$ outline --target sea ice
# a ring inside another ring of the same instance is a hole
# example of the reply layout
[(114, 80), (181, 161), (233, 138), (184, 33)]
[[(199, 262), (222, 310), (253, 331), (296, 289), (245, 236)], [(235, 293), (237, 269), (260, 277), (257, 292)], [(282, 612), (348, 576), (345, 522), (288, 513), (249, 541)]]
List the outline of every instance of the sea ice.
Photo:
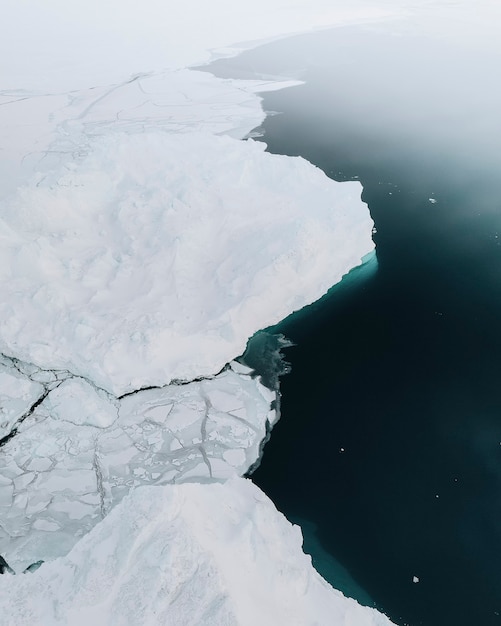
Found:
[(310, 558), (301, 551), (302, 537), (299, 527), (291, 525), (275, 508), (270, 500), (247, 479), (233, 478), (223, 484), (189, 484), (139, 488), (132, 491), (100, 524), (78, 541), (69, 554), (22, 576), (4, 575), (0, 587), (0, 623), (7, 626), (58, 625), (78, 626), (91, 623), (95, 626), (172, 624), (178, 626), (326, 626), (330, 624), (365, 626), (392, 626), (388, 618), (371, 608), (363, 607), (330, 587), (313, 569)]
[(12, 360), (4, 357), (0, 356), (0, 441), (11, 432), (16, 423), (30, 408), (39, 396), (43, 394), (44, 389), (43, 385), (24, 376), (15, 366)]
[(3, 63), (0, 97), (0, 396), (0, 552), (18, 573), (34, 561), (56, 559), (29, 575), (1, 578), (0, 623), (10, 624), (207, 624), (346, 624), (387, 626), (388, 619), (341, 596), (318, 576), (301, 550), (301, 537), (258, 489), (239, 477), (255, 464), (263, 441), (277, 417), (277, 397), (245, 365), (230, 361), (242, 352), (249, 336), (318, 298), (372, 250), (371, 222), (357, 183), (336, 184), (307, 161), (264, 153), (264, 144), (239, 140), (264, 119), (257, 92), (279, 86), (274, 76), (258, 81), (228, 81), (185, 68), (249, 45), (234, 43), (272, 37), (317, 26), (373, 19), (395, 12), (392, 8), (369, 8), (363, 2), (344, 7), (325, 0), (291, 3), (281, 0), (257, 0), (234, 7), (228, 0), (171, 2), (144, 0), (139, 16), (135, 4), (121, 1), (73, 3), (5, 0), (0, 39)]
[(64, 167), (25, 187), (0, 205), (0, 289), (0, 351), (47, 369), (68, 370), (117, 395), (148, 386), (214, 374), (241, 352), (250, 336), (321, 296), (373, 248), (371, 230), (373, 223), (361, 199), (359, 182), (336, 183), (306, 160), (265, 153), (263, 144), (196, 132), (181, 135), (148, 132), (129, 135), (115, 134), (93, 140), (86, 156), (69, 160)]
[(276, 420), (276, 394), (263, 386), (248, 367), (235, 363), (238, 373), (230, 366), (211, 379), (141, 391), (118, 399), (75, 376), (62, 381), (26, 416), (16, 424), (17, 433), (2, 446), (0, 458), (0, 552), (17, 571), (40, 559), (47, 560), (67, 553), (77, 539), (99, 522), (132, 488), (143, 485), (190, 482), (204, 483), (243, 474), (258, 460), (261, 443)]
[(54, 169), (64, 167), (70, 160), (91, 150), (91, 139), (117, 133), (166, 132), (180, 134), (196, 131), (201, 131), (241, 138), (262, 122), (265, 116), (256, 93), (291, 85), (295, 81), (232, 81), (220, 79), (206, 72), (178, 69), (152, 73), (145, 72), (116, 84), (89, 88), (65, 94), (43, 94), (23, 91), (18, 97), (0, 95), (0, 137), (2, 148), (0, 155), (0, 199), (7, 197), (35, 176), (35, 185)]

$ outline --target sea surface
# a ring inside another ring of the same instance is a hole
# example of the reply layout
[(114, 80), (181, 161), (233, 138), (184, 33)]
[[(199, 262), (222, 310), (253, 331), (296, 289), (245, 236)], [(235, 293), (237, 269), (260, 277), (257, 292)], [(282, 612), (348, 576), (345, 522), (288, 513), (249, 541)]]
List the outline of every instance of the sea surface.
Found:
[(301, 524), (315, 566), (334, 586), (387, 614), (395, 623), (416, 626), (495, 626), (501, 624), (501, 149), (501, 98), (497, 80), (500, 56), (394, 25), (390, 28), (346, 27), (278, 41), (208, 67), (211, 72), (230, 77), (295, 77), (305, 81), (303, 85), (263, 95), (268, 118), (254, 134), (274, 153), (303, 156), (336, 180), (359, 180), (376, 228), (377, 270), (356, 269), (319, 302), (291, 316), (274, 329), (296, 343), (286, 354), (293, 371), (282, 379), (282, 419), (275, 428), (253, 479), (289, 518)]

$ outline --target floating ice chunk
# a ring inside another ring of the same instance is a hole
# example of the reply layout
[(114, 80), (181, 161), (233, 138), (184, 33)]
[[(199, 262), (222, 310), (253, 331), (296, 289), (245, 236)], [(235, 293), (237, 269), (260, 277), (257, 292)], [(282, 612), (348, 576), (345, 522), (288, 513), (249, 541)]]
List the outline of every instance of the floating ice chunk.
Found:
[(60, 529), (60, 525), (53, 521), (48, 520), (44, 519), (37, 519), (33, 524), (34, 529), (52, 532), (56, 531)]
[(231, 450), (226, 450), (223, 454), (223, 458), (230, 466), (237, 467), (245, 462), (245, 454), (244, 450), (240, 449), (233, 449)]
[[(27, 475), (31, 476), (34, 472), (38, 473), (39, 472), (44, 472), (48, 470), (52, 467), (53, 463), (50, 458), (34, 457), (27, 466), (27, 469), (31, 472)], [(20, 487), (22, 482), (19, 482)]]
[(86, 425), (104, 428), (110, 427), (118, 417), (118, 402), (113, 402), (109, 395), (97, 389), (84, 380), (78, 379), (69, 379), (51, 392), (44, 403), (44, 407), (53, 419), (65, 420), (76, 425)]

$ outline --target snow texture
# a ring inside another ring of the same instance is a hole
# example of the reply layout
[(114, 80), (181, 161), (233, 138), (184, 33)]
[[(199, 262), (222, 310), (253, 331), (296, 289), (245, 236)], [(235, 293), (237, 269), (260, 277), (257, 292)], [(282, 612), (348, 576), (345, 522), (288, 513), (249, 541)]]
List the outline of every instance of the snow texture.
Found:
[(68, 161), (62, 170), (35, 184), (26, 186), (0, 207), (0, 291), (0, 345), (3, 352), (45, 368), (66, 370), (87, 378), (116, 395), (148, 386), (213, 374), (244, 350), (247, 339), (256, 331), (281, 320), (285, 315), (319, 298), (373, 248), (370, 215), (360, 200), (360, 183), (336, 184), (304, 159), (265, 154), (263, 144), (195, 132), (181, 136), (148, 132), (130, 135), (114, 135), (94, 141), (92, 151), (82, 159)]
[(349, 9), (321, 0), (291, 7), (284, 0), (234, 7), (224, 0), (209, 4), (194, 0), (166, 4), (157, 0), (144, 0), (139, 17), (134, 3), (111, 0), (104, 4), (49, 0), (42, 6), (33, 0), (22, 4), (6, 0), (9, 18), (0, 25), (0, 47), (7, 47), (0, 96), (0, 284), (3, 294), (0, 306), (0, 352), (47, 369), (63, 369), (86, 378), (117, 396), (142, 387), (214, 374), (243, 350), (249, 336), (318, 298), (372, 249), (369, 211), (360, 201), (360, 186), (336, 184), (306, 161), (265, 154), (263, 145), (216, 136), (242, 137), (264, 119), (257, 91), (276, 88), (276, 76), (257, 81), (221, 80), (206, 73), (186, 69), (186, 65), (237, 52), (234, 42), (277, 36), (300, 29), (374, 19), (393, 13), (387, 8), (372, 9), (358, 2)]
[(0, 199), (16, 192), (17, 187), (28, 182), (33, 176), (36, 185), (48, 173), (63, 167), (66, 162), (87, 153), (91, 148), (92, 139), (118, 133), (127, 134), (149, 132), (183, 133), (202, 131), (242, 138), (265, 118), (256, 93), (292, 85), (296, 81), (232, 81), (219, 79), (205, 72), (180, 69), (151, 73), (144, 72), (110, 85), (96, 86), (66, 93), (40, 93), (36, 91), (0, 92), (0, 136), (2, 148), (0, 155)]
[(248, 480), (235, 477), (224, 484), (188, 484), (159, 487), (142, 487), (133, 491), (97, 526), (77, 543), (68, 555), (45, 565), (33, 573), (19, 576), (4, 575), (0, 586), (1, 624), (16, 626), (39, 624), (46, 626), (71, 625), (117, 626), (128, 624), (170, 624), (178, 626), (275, 626), (325, 626), (329, 624), (352, 626), (390, 626), (390, 621), (374, 610), (360, 605), (331, 588), (313, 569), (310, 558), (301, 551), (301, 529), (290, 524), (275, 508), (270, 500)]

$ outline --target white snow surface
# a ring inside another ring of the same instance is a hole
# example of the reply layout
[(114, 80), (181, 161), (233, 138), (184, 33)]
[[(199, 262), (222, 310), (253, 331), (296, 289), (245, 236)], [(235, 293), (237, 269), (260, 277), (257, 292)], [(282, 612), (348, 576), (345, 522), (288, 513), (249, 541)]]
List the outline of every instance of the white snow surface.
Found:
[[(92, 149), (92, 139), (117, 133), (128, 134), (148, 131), (155, 132), (181, 133), (204, 131), (219, 134), (223, 133), (239, 138), (244, 136), (265, 119), (257, 93), (291, 85), (298, 81), (264, 80), (243, 81), (223, 80), (205, 72), (179, 69), (137, 74), (115, 83), (62, 93), (22, 89), (18, 92), (0, 91), (0, 199), (7, 196), (34, 177), (36, 184), (48, 173)], [(32, 78), (28, 75), (26, 88)]]
[(36, 401), (42, 394), (44, 390), (43, 385), (36, 381), (25, 377), (13, 364), (11, 360), (0, 356), (0, 439), (9, 434), (16, 423)]
[(321, 171), (302, 159), (266, 154), (261, 143), (197, 133), (177, 135), (149, 133), (111, 135), (94, 141), (91, 153), (66, 163), (63, 169), (23, 189), (0, 206), (0, 351), (48, 369), (67, 369), (118, 395), (146, 386), (166, 384), (172, 380), (214, 374), (244, 349), (247, 339), (258, 330), (279, 321), (289, 313), (319, 298), (373, 248), (371, 233), (372, 223), (366, 206), (360, 202), (360, 183), (335, 184)]
[(83, 626), (107, 626), (165, 624), (180, 626), (327, 626), (390, 626), (390, 620), (374, 610), (360, 605), (331, 588), (313, 569), (310, 558), (301, 551), (301, 529), (290, 524), (275, 508), (270, 500), (248, 480), (234, 477), (224, 484), (188, 484), (159, 487), (141, 487), (133, 491), (97, 526), (77, 543), (68, 555), (44, 565), (34, 573), (18, 576), (4, 575), (0, 587), (0, 623), (10, 626), (54, 625)]
[(262, 441), (277, 417), (273, 394), (234, 359), (252, 334), (318, 298), (373, 249), (371, 220), (356, 183), (336, 184), (304, 159), (265, 154), (263, 144), (239, 140), (264, 119), (258, 92), (292, 84), (288, 77), (265, 77), (257, 81), (222, 80), (186, 67), (235, 52), (257, 41), (321, 26), (385, 19), (408, 11), (384, 1), (375, 8), (363, 2), (256, 0), (252, 3), (145, 0), (74, 0), (4, 0), (0, 28), (0, 52), (3, 60), (0, 90), (0, 439), (0, 552), (18, 572), (33, 561), (55, 559), (33, 574), (1, 577), (0, 623), (12, 624), (256, 624), (342, 624), (346, 626), (387, 626), (388, 619), (341, 596), (318, 576), (301, 550), (301, 537), (256, 487), (240, 478), (258, 458)]

